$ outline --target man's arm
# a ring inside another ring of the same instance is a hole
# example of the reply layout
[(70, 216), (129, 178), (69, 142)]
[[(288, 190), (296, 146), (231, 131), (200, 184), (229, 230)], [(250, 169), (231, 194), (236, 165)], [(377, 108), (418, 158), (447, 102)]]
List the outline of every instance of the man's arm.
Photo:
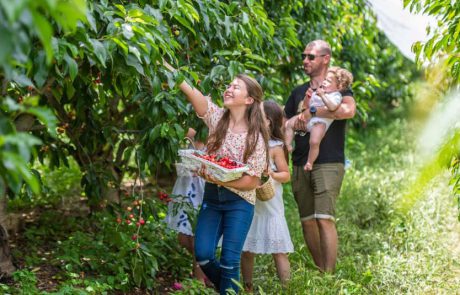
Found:
[(295, 115), (296, 113), (295, 99), (293, 93), (291, 93), (285, 105), (284, 110), (286, 118), (289, 119)]
[[(354, 98), (351, 96), (344, 96), (342, 102), (338, 108), (334, 111), (329, 111), (326, 106), (317, 108), (316, 117), (327, 118), (337, 120), (350, 119), (354, 117), (356, 112), (356, 104)], [(305, 110), (302, 114), (303, 120), (309, 120), (311, 117), (309, 110)]]

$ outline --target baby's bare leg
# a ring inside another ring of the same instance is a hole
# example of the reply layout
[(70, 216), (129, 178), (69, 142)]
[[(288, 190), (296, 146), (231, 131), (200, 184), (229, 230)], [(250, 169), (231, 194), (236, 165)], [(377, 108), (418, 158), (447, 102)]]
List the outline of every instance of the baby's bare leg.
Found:
[(295, 116), (286, 121), (285, 126), (285, 134), (286, 146), (288, 150), (288, 152), (292, 152), (293, 149), (292, 144), (292, 143), (294, 139), (294, 126), (296, 119), (297, 121), (297, 116)]
[(309, 153), (306, 165), (304, 166), (304, 170), (312, 170), (314, 161), (317, 159), (319, 152), (319, 147), (322, 140), (326, 132), (326, 125), (323, 123), (315, 123), (317, 124), (313, 125), (310, 131), (310, 139), (309, 144), (310, 146)]

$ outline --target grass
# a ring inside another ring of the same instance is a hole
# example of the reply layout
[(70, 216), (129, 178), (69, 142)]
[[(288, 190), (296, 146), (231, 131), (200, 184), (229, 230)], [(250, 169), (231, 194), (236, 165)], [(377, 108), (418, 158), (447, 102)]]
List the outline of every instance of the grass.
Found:
[(414, 206), (407, 211), (399, 208), (398, 204), (410, 187), (420, 166), (414, 148), (410, 143), (414, 133), (405, 121), (395, 120), (390, 125), (359, 136), (353, 135), (348, 147), (348, 155), (352, 162), (352, 167), (347, 171), (342, 190), (337, 206), (339, 241), (339, 255), (336, 273), (323, 275), (316, 271), (304, 243), (296, 208), (289, 185), (285, 186), (285, 207), (288, 223), (296, 252), (290, 255), (292, 278), (289, 287), (283, 290), (277, 282), (275, 268), (270, 255), (261, 256), (256, 260), (255, 283), (259, 288), (261, 294), (459, 294), (460, 276), (460, 226), (455, 201), (447, 184), (449, 179), (448, 172), (432, 180), (427, 191), (420, 195)]

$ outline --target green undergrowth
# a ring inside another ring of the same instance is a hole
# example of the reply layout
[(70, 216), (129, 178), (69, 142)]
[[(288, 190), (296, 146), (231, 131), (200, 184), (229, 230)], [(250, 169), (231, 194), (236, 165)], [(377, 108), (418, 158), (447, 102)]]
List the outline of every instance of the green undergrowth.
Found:
[(337, 225), (339, 236), (339, 254), (337, 268), (335, 274), (321, 274), (315, 270), (302, 236), (301, 228), (296, 206), (289, 185), (285, 185), (285, 210), (295, 250), (289, 257), (291, 263), (292, 277), (289, 287), (282, 289), (277, 281), (276, 272), (272, 258), (268, 255), (258, 257), (256, 263), (255, 283), (259, 294), (460, 294), (458, 287), (460, 283), (460, 253), (458, 245), (460, 241), (460, 226), (456, 217), (458, 213), (454, 200), (447, 185), (449, 178), (448, 172), (433, 179), (428, 188), (418, 199), (409, 211), (401, 211), (397, 205), (399, 200), (403, 198), (415, 179), (422, 162), (417, 156), (413, 143), (415, 130), (404, 121), (396, 119), (390, 125), (350, 135), (347, 155), (352, 165), (347, 170), (341, 194), (337, 206)]

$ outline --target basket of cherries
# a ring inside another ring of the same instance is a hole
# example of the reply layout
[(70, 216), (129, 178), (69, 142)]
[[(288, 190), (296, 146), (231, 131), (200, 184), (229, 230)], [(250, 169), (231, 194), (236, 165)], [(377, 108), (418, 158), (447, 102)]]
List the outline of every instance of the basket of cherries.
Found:
[(193, 150), (179, 150), (179, 155), (181, 158), (183, 165), (188, 169), (192, 171), (196, 171), (204, 165), (206, 168), (208, 174), (220, 181), (225, 182), (231, 181), (237, 179), (241, 177), (243, 173), (249, 170), (248, 166), (242, 163), (236, 161), (225, 156), (220, 156), (213, 154), (209, 155), (201, 151)]

